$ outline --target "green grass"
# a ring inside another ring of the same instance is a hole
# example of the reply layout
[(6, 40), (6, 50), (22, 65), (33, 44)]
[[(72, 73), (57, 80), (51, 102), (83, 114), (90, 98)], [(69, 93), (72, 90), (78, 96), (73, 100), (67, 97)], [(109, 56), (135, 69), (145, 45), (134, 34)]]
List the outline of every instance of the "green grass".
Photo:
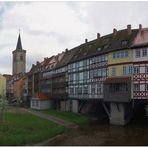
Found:
[(51, 121), (34, 116), (28, 113), (22, 113), (18, 114), (14, 113), (6, 113), (5, 116), (5, 122), (7, 123), (0, 123), (0, 145), (26, 145), (38, 143), (56, 135), (64, 132), (65, 128), (66, 127), (58, 125)]
[(51, 109), (47, 109), (49, 110), (44, 110), (41, 112), (52, 115), (59, 118), (64, 119), (66, 121), (72, 122), (80, 125), (83, 124), (90, 122), (92, 120), (90, 118), (85, 116), (70, 112), (66, 112), (58, 111)]

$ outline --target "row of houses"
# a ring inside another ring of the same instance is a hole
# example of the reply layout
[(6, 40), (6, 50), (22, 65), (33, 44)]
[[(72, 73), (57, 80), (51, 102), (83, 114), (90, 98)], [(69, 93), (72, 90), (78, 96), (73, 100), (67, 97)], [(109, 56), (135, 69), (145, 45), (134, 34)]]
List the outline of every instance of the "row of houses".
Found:
[[(91, 102), (98, 101), (102, 102), (104, 107), (108, 114), (111, 122), (117, 124), (125, 124), (127, 121), (125, 115), (131, 108), (131, 101), (136, 100), (142, 101), (148, 99), (148, 28), (143, 28), (140, 24), (138, 29), (132, 29), (131, 25), (127, 25), (127, 29), (119, 30), (113, 29), (112, 33), (101, 37), (98, 32), (96, 39), (89, 41), (86, 38), (84, 43), (72, 49), (67, 49), (57, 55), (46, 58), (42, 61), (32, 65), (32, 67), (28, 73), (18, 77), (19, 81), (19, 92), (14, 92), (18, 95), (21, 95), (31, 100), (31, 107), (38, 109), (53, 108), (64, 111), (81, 112), (87, 102)], [(18, 84), (16, 74), (14, 79)], [(109, 103), (109, 108), (105, 105)]]

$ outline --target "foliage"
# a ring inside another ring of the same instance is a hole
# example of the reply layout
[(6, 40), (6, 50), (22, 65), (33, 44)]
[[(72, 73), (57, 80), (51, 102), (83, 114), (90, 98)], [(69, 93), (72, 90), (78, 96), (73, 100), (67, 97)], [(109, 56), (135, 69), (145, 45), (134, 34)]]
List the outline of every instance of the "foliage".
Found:
[(21, 97), (16, 97), (16, 104), (18, 108), (21, 104), (22, 102), (22, 101)]
[(8, 101), (7, 101), (5, 96), (1, 96), (0, 94), (0, 122), (3, 123), (5, 119), (4, 116), (5, 112), (8, 107)]
[(28, 113), (23, 113), (22, 116), (17, 116), (17, 114), (13, 113), (6, 113), (6, 118), (8, 122), (6, 126), (6, 124), (1, 125), (0, 128), (0, 145), (29, 145), (43, 141), (56, 135), (64, 132), (65, 128), (64, 126), (60, 126), (51, 121), (34, 116)]
[(90, 122), (92, 120), (90, 118), (83, 115), (75, 114), (77, 113), (67, 112), (57, 111), (50, 109), (46, 110), (42, 111), (42, 112), (55, 116), (65, 120), (66, 121), (73, 122), (77, 124), (82, 124)]

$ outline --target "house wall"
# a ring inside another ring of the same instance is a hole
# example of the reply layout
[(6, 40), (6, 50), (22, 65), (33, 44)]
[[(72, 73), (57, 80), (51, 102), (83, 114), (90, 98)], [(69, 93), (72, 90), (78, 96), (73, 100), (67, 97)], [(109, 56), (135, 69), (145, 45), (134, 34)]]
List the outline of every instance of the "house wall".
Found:
[[(114, 76), (129, 76), (133, 74), (131, 73), (129, 73), (129, 66), (133, 66), (133, 64), (120, 64), (122, 65), (109, 66), (108, 69), (108, 77), (114, 77), (112, 74), (112, 68), (115, 68), (116, 70), (116, 75)], [(126, 66), (126, 73), (127, 74), (123, 75), (123, 67)]]
[[(132, 50), (128, 49), (126, 50), (122, 50), (111, 52), (108, 54), (108, 64), (115, 64), (119, 63), (117, 64), (127, 62), (132, 62), (133, 56), (132, 57), (132, 53), (133, 55)], [(122, 58), (113, 58), (113, 54), (116, 53), (118, 53), (122, 51), (128, 51), (128, 57)]]
[(36, 109), (42, 110), (43, 109), (49, 109), (51, 106), (50, 100), (43, 100), (41, 101), (35, 98), (31, 99), (31, 108)]
[(6, 95), (6, 78), (0, 74), (0, 95)]

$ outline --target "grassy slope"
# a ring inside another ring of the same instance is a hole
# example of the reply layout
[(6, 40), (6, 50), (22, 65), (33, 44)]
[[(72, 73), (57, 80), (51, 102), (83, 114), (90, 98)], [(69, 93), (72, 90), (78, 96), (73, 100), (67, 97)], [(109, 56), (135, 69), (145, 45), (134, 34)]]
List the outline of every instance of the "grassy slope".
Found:
[(62, 126), (60, 126), (48, 120), (42, 119), (38, 117), (34, 116), (30, 114), (24, 113), (18, 114), (10, 113), (6, 113), (5, 117), (6, 121), (6, 123), (4, 124), (0, 124), (0, 145), (27, 145), (40, 142), (63, 132), (65, 128)]
[(63, 112), (50, 109), (46, 110), (44, 110), (41, 112), (46, 113), (52, 115), (56, 117), (58, 117), (65, 120), (66, 121), (73, 122), (77, 124), (82, 124), (90, 122), (92, 120), (90, 118), (85, 116), (70, 112)]

